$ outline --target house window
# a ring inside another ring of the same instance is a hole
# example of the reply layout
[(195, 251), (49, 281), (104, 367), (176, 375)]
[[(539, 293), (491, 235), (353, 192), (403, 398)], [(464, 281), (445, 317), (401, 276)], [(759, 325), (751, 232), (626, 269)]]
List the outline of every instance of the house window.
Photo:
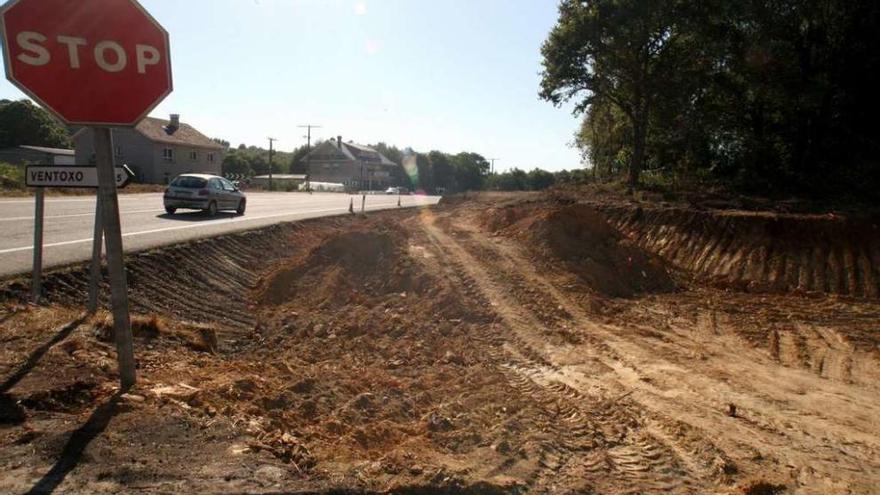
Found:
[(209, 152), (207, 155), (207, 159), (208, 163), (214, 163), (214, 154), (213, 152)]
[(171, 148), (164, 148), (162, 154), (163, 154), (163, 158), (164, 160), (169, 162), (173, 161), (174, 157), (173, 149)]
[(194, 151), (190, 151), (189, 156), (190, 161), (197, 161), (198, 159), (198, 151), (192, 150)]

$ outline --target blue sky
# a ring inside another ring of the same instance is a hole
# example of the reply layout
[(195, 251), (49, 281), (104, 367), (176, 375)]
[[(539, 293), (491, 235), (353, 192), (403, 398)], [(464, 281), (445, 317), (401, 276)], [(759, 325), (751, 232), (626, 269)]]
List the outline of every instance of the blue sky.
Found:
[[(569, 145), (578, 124), (569, 107), (558, 108), (538, 98), (540, 46), (556, 19), (556, 0), (141, 0), (143, 4), (170, 33), (175, 90), (151, 115), (162, 116), (175, 112), (209, 136), (226, 138), (229, 142), (266, 145), (268, 135), (279, 139), (275, 146), (286, 151), (304, 143), (304, 130), (295, 126), (312, 122), (324, 126), (313, 131), (313, 139), (339, 135), (360, 143), (385, 142), (422, 151), (437, 149), (449, 152), (474, 151), (498, 159), (498, 169), (542, 167), (553, 170), (580, 166), (579, 153)], [(0, 98), (19, 98), (24, 96), (5, 80), (0, 83)]]

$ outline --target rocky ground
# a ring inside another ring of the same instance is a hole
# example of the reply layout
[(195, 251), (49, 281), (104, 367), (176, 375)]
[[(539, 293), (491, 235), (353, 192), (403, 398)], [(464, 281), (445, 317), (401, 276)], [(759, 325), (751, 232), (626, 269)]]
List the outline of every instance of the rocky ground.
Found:
[[(693, 493), (746, 494), (873, 493), (880, 482), (880, 306), (870, 285), (876, 276), (871, 233), (855, 236), (868, 261), (833, 267), (846, 283), (780, 284), (772, 269), (741, 270), (732, 278), (685, 253), (710, 253), (703, 258), (733, 259), (705, 227), (688, 237), (688, 227), (712, 222), (676, 222), (637, 206), (583, 203), (570, 197), (487, 196), (449, 201), (436, 208), (306, 222), (129, 256), (139, 383), (125, 394), (118, 392), (112, 332), (106, 314), (83, 317), (84, 269), (76, 266), (50, 275), (48, 305), (22, 304), (23, 281), (6, 282), (0, 324), (0, 493), (111, 493), (136, 489), (152, 493), (295, 493), (299, 492), (488, 493)], [(752, 230), (751, 248), (779, 254), (801, 248), (805, 240), (785, 241), (786, 229)], [(753, 266), (778, 266), (779, 256), (754, 256)], [(820, 271), (806, 260), (793, 273)], [(649, 224), (662, 217), (666, 230)]]

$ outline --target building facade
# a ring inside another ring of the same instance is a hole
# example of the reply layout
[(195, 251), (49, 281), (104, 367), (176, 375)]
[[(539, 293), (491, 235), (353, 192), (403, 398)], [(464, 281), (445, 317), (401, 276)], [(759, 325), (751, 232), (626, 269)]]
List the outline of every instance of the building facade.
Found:
[(395, 184), (396, 178), (395, 173), (399, 166), (377, 151), (366, 146), (343, 142), (341, 135), (335, 140), (331, 139), (318, 146), (302, 160), (307, 164), (310, 182), (340, 183), (350, 190), (382, 190)]
[[(166, 184), (176, 176), (185, 173), (203, 173), (221, 175), (221, 166), (225, 153), (225, 148), (204, 135), (191, 126), (180, 122), (178, 115), (172, 115), (170, 120), (148, 117), (132, 128), (117, 128), (112, 130), (114, 151), (114, 159), (117, 165), (127, 164), (137, 176), (137, 182), (159, 184)], [(95, 160), (93, 133), (90, 128), (84, 128), (73, 134), (77, 164), (94, 164)]]
[(7, 148), (0, 150), (0, 162), (5, 162), (16, 165), (36, 164), (47, 165), (75, 165), (75, 150), (23, 145), (21, 146)]

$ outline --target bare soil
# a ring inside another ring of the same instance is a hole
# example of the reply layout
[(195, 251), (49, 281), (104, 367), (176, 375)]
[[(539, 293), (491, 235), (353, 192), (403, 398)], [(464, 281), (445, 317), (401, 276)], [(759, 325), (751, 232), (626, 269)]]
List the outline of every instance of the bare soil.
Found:
[[(79, 310), (86, 293), (85, 267), (75, 266), (48, 275), (49, 305), (23, 305), (24, 280), (5, 283), (0, 326), (0, 493), (106, 493), (137, 490), (153, 493), (626, 493), (813, 494), (874, 493), (880, 481), (880, 303), (866, 281), (877, 265), (854, 262), (858, 291), (767, 282), (770, 276), (718, 278), (691, 254), (713, 252), (706, 246), (746, 241), (713, 239), (713, 221), (676, 220), (675, 213), (654, 214), (634, 206), (529, 195), (483, 195), (427, 209), (288, 224), (139, 254), (128, 259), (139, 382), (128, 394), (118, 393), (112, 329), (106, 312), (86, 319)], [(742, 215), (751, 245), (804, 246), (821, 237), (804, 234), (826, 229), (821, 218), (795, 232), (746, 225), (753, 214)], [(875, 250), (874, 238), (837, 223), (834, 240)], [(807, 257), (797, 270), (819, 270)], [(776, 266), (769, 255), (753, 262)]]

